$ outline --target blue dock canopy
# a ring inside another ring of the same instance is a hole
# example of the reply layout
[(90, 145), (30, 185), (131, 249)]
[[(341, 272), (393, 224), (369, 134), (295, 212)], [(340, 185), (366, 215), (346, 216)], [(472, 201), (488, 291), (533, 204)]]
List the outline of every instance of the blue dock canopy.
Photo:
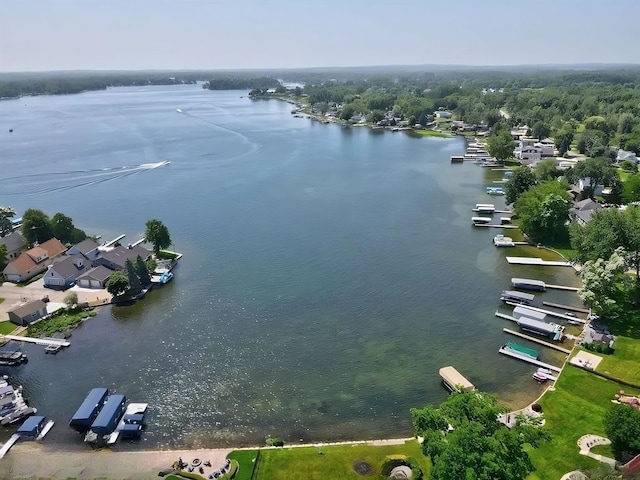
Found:
[(22, 435), (27, 436), (31, 436), (35, 437), (39, 434), (43, 427), (45, 422), (45, 416), (31, 416), (19, 427), (16, 433)]
[(95, 419), (103, 405), (108, 394), (108, 388), (94, 388), (89, 393), (70, 421), (70, 426), (76, 429), (88, 429)]
[(125, 395), (115, 394), (109, 397), (93, 423), (91, 424), (91, 431), (99, 435), (106, 435), (112, 433), (115, 429), (119, 420), (122, 416), (125, 410), (126, 399)]

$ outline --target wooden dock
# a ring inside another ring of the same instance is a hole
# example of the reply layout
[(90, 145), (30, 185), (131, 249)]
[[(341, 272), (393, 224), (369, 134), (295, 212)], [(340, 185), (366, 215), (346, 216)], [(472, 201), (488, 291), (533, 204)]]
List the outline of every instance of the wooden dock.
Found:
[(571, 351), (563, 347), (545, 341), (513, 330), (507, 328), (503, 328), (504, 332), (527, 340), (561, 352), (567, 354), (567, 355), (571, 353)]
[(500, 348), (498, 352), (533, 364), (556, 372), (561, 372), (561, 368), (554, 365), (548, 364), (532, 358), (524, 356), (510, 350), (504, 348)]
[(518, 306), (534, 311), (546, 314), (555, 317), (563, 319), (567, 321), (579, 321), (582, 323), (586, 323), (586, 320), (576, 317), (570, 316), (549, 310), (539, 308), (527, 305), (520, 305), (516, 303), (512, 302), (506, 302), (506, 304), (516, 307)]
[(544, 260), (538, 257), (506, 257), (507, 262), (510, 264), (528, 265), (543, 266), (557, 266), (570, 267), (573, 265), (569, 262), (563, 261), (550, 261)]
[(546, 284), (546, 288), (548, 289), (552, 289), (570, 291), (578, 292), (580, 289), (577, 287), (564, 286), (560, 285)]
[(555, 303), (553, 302), (543, 301), (542, 304), (548, 306), (553, 307), (575, 312), (589, 314), (591, 310), (587, 309), (561, 304)]

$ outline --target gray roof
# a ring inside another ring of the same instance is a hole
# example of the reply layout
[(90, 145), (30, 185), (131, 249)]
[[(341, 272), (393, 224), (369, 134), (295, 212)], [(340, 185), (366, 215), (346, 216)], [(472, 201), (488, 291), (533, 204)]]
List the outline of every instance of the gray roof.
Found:
[[(59, 276), (65, 279), (72, 277), (86, 270), (91, 263), (81, 254), (75, 254), (77, 255), (66, 256), (53, 264), (50, 268), (50, 270), (54, 270)], [(76, 264), (81, 261), (83, 266), (79, 268)]]
[(0, 243), (5, 244), (9, 252), (22, 249), (22, 248), (26, 247), (27, 243), (21, 233), (17, 231), (14, 231), (4, 237), (0, 238)]
[(8, 311), (8, 313), (13, 313), (20, 318), (23, 318), (35, 312), (46, 308), (46, 304), (41, 300), (35, 300), (30, 302), (26, 303)]
[(86, 278), (96, 280), (103, 282), (107, 280), (109, 276), (113, 273), (113, 271), (101, 265), (96, 267), (89, 270), (80, 276), (79, 279), (84, 279)]
[(133, 262), (139, 255), (144, 260), (148, 258), (152, 253), (141, 246), (137, 245), (130, 248), (122, 246), (116, 247), (108, 252), (102, 252), (101, 257), (114, 264), (124, 267), (126, 260), (130, 258)]
[(577, 210), (583, 211), (588, 210), (597, 210), (603, 207), (600, 204), (589, 198), (587, 198), (574, 204), (574, 208)]
[(585, 334), (583, 342), (586, 343), (598, 343), (605, 344), (611, 348), (616, 338), (611, 335), (596, 332), (593, 328), (587, 327), (585, 330)]
[(73, 246), (72, 248), (85, 255), (89, 252), (99, 247), (99, 244), (89, 238), (88, 238)]

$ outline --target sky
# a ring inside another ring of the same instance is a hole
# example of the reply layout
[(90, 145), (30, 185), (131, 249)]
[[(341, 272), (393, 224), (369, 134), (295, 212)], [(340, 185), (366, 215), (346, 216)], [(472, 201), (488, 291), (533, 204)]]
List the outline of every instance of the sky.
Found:
[(0, 0), (0, 71), (98, 70), (299, 68), (306, 67), (439, 64), (444, 65), (504, 65), (602, 63), (640, 63), (640, 0), (252, 0)]

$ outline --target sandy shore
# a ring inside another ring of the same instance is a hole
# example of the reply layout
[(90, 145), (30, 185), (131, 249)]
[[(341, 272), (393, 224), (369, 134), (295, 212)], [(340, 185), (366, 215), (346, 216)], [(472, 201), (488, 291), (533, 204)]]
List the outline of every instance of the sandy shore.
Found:
[(191, 463), (193, 459), (210, 460), (212, 467), (205, 467), (205, 476), (224, 465), (226, 456), (234, 449), (221, 449), (121, 452), (115, 452), (108, 449), (90, 452), (54, 452), (45, 450), (42, 444), (33, 441), (17, 443), (0, 462), (0, 479), (114, 479), (121, 480), (125, 479), (138, 480), (158, 478), (158, 472), (169, 467), (180, 457), (186, 462)]

